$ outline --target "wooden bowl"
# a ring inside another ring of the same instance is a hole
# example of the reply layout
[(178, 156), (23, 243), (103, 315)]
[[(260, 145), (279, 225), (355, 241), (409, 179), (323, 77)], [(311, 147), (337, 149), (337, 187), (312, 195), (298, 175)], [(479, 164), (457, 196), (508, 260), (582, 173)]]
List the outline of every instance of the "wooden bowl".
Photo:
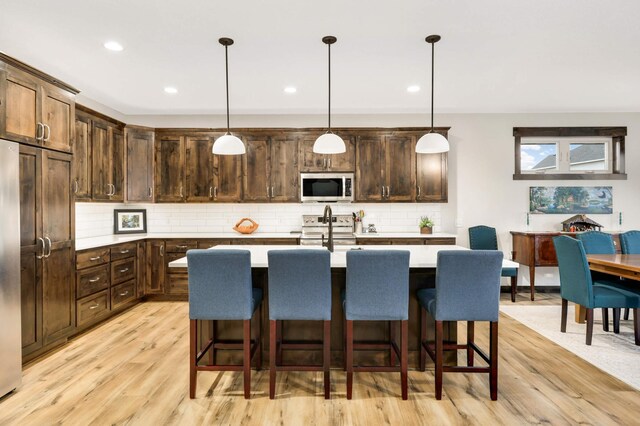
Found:
[[(243, 234), (250, 234), (257, 230), (259, 226), (259, 224), (249, 218), (242, 218), (232, 229), (236, 231)], [(250, 222), (250, 224), (248, 225), (241, 225), (245, 222)]]

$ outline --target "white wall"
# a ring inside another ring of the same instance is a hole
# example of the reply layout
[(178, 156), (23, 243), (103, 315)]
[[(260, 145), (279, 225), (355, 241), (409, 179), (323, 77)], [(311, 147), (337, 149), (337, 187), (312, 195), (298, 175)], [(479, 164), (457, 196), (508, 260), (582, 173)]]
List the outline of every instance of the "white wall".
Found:
[[(623, 212), (623, 229), (640, 229), (640, 139), (640, 113), (585, 113), (563, 114), (546, 113), (542, 114), (451, 114), (435, 115), (436, 126), (451, 126), (449, 138), (452, 147), (449, 156), (449, 203), (440, 205), (419, 204), (363, 205), (357, 208), (380, 210), (380, 230), (390, 227), (395, 215), (408, 222), (401, 225), (412, 231), (413, 221), (423, 214), (439, 214), (438, 231), (458, 233), (458, 244), (468, 245), (467, 227), (483, 223), (497, 228), (500, 247), (509, 258), (511, 250), (510, 230), (525, 230), (529, 187), (562, 185), (567, 186), (613, 186), (614, 212)], [(513, 126), (627, 126), (626, 151), (626, 169), (629, 180), (621, 181), (594, 180), (590, 181), (514, 181), (512, 177), (514, 170), (514, 147)], [(386, 115), (337, 115), (332, 120), (335, 127), (382, 127), (427, 126), (428, 117), (416, 114), (390, 114)], [(236, 127), (323, 127), (325, 117), (316, 115), (260, 115), (256, 116), (232, 116), (232, 125)], [(156, 127), (222, 127), (224, 122), (222, 116), (131, 116), (124, 119), (127, 123)], [(257, 215), (268, 223), (270, 214), (299, 216), (306, 207), (295, 204), (273, 206), (252, 204), (249, 210), (243, 210), (243, 205), (233, 205), (227, 221), (213, 226), (227, 226), (246, 212), (253, 217)], [(531, 215), (529, 230), (560, 230), (562, 221), (571, 215)], [(558, 284), (556, 268), (538, 268), (537, 284)], [(606, 231), (619, 229), (613, 215), (591, 215), (592, 219), (604, 225)], [(528, 285), (528, 271), (523, 267), (520, 280), (521, 285)], [(188, 205), (179, 208), (196, 211), (210, 207)], [(78, 213), (83, 216), (85, 208), (79, 207)], [(148, 206), (155, 211), (156, 206)], [(348, 211), (355, 210), (353, 205)], [(80, 216), (78, 224), (83, 222)]]

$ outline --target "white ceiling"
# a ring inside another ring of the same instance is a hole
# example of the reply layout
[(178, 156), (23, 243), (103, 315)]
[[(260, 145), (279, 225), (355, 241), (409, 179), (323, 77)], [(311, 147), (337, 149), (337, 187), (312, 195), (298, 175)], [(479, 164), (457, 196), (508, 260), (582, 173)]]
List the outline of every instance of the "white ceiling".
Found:
[[(0, 0), (0, 50), (76, 86), (87, 97), (126, 114), (177, 114), (220, 113), (224, 111), (224, 49), (216, 42), (221, 35), (236, 39), (230, 50), (231, 113), (322, 113), (326, 111), (327, 50), (321, 39), (324, 35), (337, 35), (338, 41), (332, 49), (333, 108), (336, 113), (378, 113), (429, 112), (430, 71), (430, 47), (423, 38), (432, 33), (443, 35), (436, 46), (436, 112), (640, 112), (640, 2), (633, 0), (508, 0), (394, 0), (325, 0), (235, 0), (162, 0)], [(121, 42), (126, 49), (119, 53), (107, 51), (101, 45), (111, 39)], [(169, 85), (179, 88), (178, 95), (166, 95), (162, 88)], [(299, 88), (295, 95), (284, 94), (283, 88), (289, 84)], [(421, 92), (410, 94), (405, 90), (411, 84), (421, 85)]]

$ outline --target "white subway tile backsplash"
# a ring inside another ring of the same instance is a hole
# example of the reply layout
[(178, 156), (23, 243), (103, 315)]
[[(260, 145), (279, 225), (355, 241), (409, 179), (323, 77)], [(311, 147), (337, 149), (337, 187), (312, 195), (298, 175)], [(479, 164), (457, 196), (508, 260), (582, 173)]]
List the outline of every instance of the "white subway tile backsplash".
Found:
[[(76, 238), (85, 238), (113, 234), (113, 209), (146, 209), (148, 232), (229, 232), (238, 220), (244, 217), (250, 217), (261, 225), (259, 231), (268, 232), (287, 232), (300, 230), (302, 223), (301, 218), (303, 214), (323, 215), (324, 204), (242, 204), (238, 203), (222, 204), (140, 204), (76, 203)], [(332, 205), (333, 214), (347, 214), (361, 210), (365, 211), (364, 224), (374, 223), (379, 232), (416, 232), (420, 216), (428, 215), (436, 222), (435, 231), (440, 233), (441, 206), (410, 203), (378, 204), (361, 204), (355, 203)]]

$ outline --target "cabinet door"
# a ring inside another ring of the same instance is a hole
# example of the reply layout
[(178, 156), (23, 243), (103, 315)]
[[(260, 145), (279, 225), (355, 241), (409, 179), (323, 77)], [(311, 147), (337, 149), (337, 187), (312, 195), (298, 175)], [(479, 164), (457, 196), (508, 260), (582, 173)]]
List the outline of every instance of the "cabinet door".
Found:
[(339, 136), (344, 140), (346, 149), (345, 153), (327, 155), (327, 170), (333, 172), (348, 171), (353, 172), (355, 169), (355, 136), (350, 135), (342, 132), (338, 132)]
[(93, 200), (109, 200), (109, 194), (111, 193), (112, 173), (111, 161), (112, 149), (109, 140), (109, 130), (106, 124), (98, 122), (92, 122), (91, 157), (91, 163), (92, 177), (91, 181), (92, 197)]
[(184, 201), (185, 166), (185, 142), (183, 137), (176, 137), (162, 136), (156, 141), (155, 156), (155, 161), (156, 167), (154, 175), (156, 188), (156, 200), (160, 202), (180, 202)]
[(146, 244), (146, 283), (145, 294), (164, 294), (165, 286), (165, 275), (166, 270), (165, 257), (165, 241), (148, 241)]
[(124, 201), (124, 177), (125, 155), (124, 132), (119, 128), (109, 126), (109, 139), (111, 163), (111, 180), (112, 190), (109, 199), (113, 201)]
[(242, 156), (234, 155), (214, 155), (214, 201), (227, 202), (237, 202), (242, 200), (242, 188), (243, 184), (242, 175)]
[(186, 137), (186, 202), (205, 202), (213, 200), (214, 180), (213, 154), (212, 153), (213, 140), (209, 137)]
[(321, 134), (305, 134), (299, 138), (299, 148), (300, 152), (299, 159), (300, 172), (320, 172), (327, 171), (327, 155), (313, 153), (313, 146), (316, 140)]
[(386, 199), (392, 201), (411, 201), (415, 200), (415, 181), (416, 177), (415, 164), (415, 136), (394, 135), (385, 137), (386, 153), (385, 157), (386, 165)]
[(91, 198), (91, 137), (92, 131), (90, 118), (81, 114), (77, 114), (75, 121), (75, 135), (73, 147), (74, 156), (73, 159), (73, 187), (76, 200), (86, 200)]
[(140, 298), (145, 295), (145, 287), (147, 270), (146, 263), (146, 242), (142, 241), (137, 243), (137, 281), (136, 285), (137, 293), (137, 297)]
[(43, 236), (51, 240), (52, 250), (60, 249), (71, 245), (71, 241), (75, 238), (74, 232), (74, 213), (71, 192), (71, 167), (72, 155), (60, 153), (46, 150), (42, 150), (42, 177), (43, 181), (42, 192), (42, 212)]
[(447, 153), (442, 153), (438, 154), (416, 154), (417, 162), (416, 182), (417, 188), (417, 193), (416, 200), (428, 202), (447, 202), (448, 198), (447, 165)]
[(126, 201), (153, 202), (153, 146), (154, 136), (153, 131), (133, 130), (126, 129), (126, 134)]
[(298, 144), (296, 139), (278, 136), (271, 139), (271, 201), (294, 202), (299, 201), (299, 189), (298, 148)]
[(43, 261), (42, 285), (43, 303), (43, 336), (45, 345), (69, 336), (75, 329), (75, 292), (73, 248), (69, 246), (58, 249), (53, 249)]
[(5, 71), (0, 71), (0, 110), (2, 114), (0, 118), (0, 134), (3, 138), (29, 144), (37, 145), (41, 143), (44, 128), (40, 125), (41, 109), (40, 97), (41, 87), (34, 78), (19, 71), (10, 68)]
[(374, 135), (363, 135), (358, 137), (356, 144), (356, 166), (355, 193), (356, 201), (381, 201), (383, 198), (383, 187), (386, 183), (385, 178), (385, 145), (381, 137)]
[(75, 117), (75, 104), (74, 97), (66, 92), (52, 87), (46, 87), (42, 92), (42, 121), (46, 127), (43, 139), (43, 146), (47, 148), (67, 152), (71, 152), (72, 145), (75, 131), (74, 121)]
[(243, 201), (268, 201), (270, 197), (271, 186), (270, 181), (270, 156), (269, 141), (267, 137), (243, 138), (246, 146), (246, 154), (244, 155), (243, 196)]

